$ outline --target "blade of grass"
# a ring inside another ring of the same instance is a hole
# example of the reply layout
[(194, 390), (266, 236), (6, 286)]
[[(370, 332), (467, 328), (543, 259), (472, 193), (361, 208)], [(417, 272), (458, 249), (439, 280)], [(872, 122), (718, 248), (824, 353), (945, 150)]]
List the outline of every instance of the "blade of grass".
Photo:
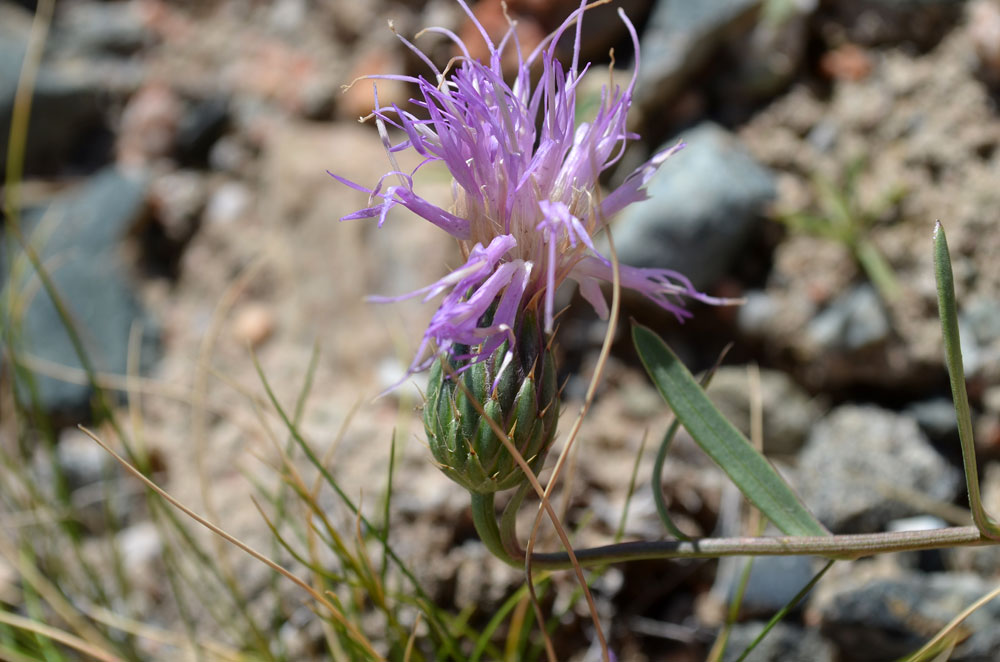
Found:
[(647, 433), (644, 433), (638, 450), (629, 481), (621, 516), (613, 539), (616, 542), (620, 542), (624, 535), (627, 519), (630, 502), (635, 490), (636, 481), (640, 464), (647, 440)]
[[(289, 432), (311, 463), (352, 514), (358, 515), (365, 526), (374, 531), (376, 527), (360, 512), (352, 500), (343, 490), (303, 437), (278, 400), (258, 361), (254, 355), (253, 360), (259, 377), (271, 403), (275, 408)], [(450, 657), (460, 662), (462, 658), (441, 617), (440, 611), (424, 590), (413, 573), (396, 553), (391, 546), (386, 545), (385, 549), (397, 567), (411, 584), (427, 611), (428, 621), (441, 638)]]
[(66, 631), (20, 616), (0, 610), (0, 623), (29, 632), (49, 640), (56, 642), (85, 654), (101, 662), (122, 662), (120, 658)]
[(128, 471), (163, 499), (199, 524), (285, 577), (308, 593), (320, 604), (327, 608), (330, 614), (351, 632), (357, 643), (370, 653), (373, 659), (380, 660), (384, 659), (372, 648), (366, 637), (351, 623), (343, 619), (343, 614), (328, 600), (301, 579), (271, 559), (202, 517), (167, 493), (97, 437), (94, 433), (82, 426), (77, 426), (107, 452)]
[(771, 521), (787, 535), (821, 536), (830, 534), (802, 504), (796, 495), (768, 461), (750, 443), (713, 405), (687, 369), (662, 340), (649, 329), (638, 324), (633, 324), (633, 339), (642, 361), (653, 381), (678, 418), (698, 444), (729, 476), (745, 496)]
[(966, 390), (958, 324), (958, 319), (953, 275), (946, 237), (942, 224), (938, 221), (935, 225), (933, 237), (933, 248), (934, 268), (938, 294), (939, 316), (941, 321), (946, 360), (955, 409), (971, 511), (974, 523), (984, 536), (993, 540), (1000, 540), (1000, 528), (985, 511), (981, 497), (970, 407)]
[(771, 630), (793, 609), (804, 599), (816, 584), (834, 564), (835, 560), (830, 560), (824, 566), (788, 603), (771, 618), (763, 630), (743, 652), (735, 662), (744, 662), (750, 654)]
[(955, 635), (955, 631), (970, 615), (990, 602), (1000, 597), (1000, 586), (998, 586), (973, 603), (959, 614), (951, 621), (936, 635), (919, 650), (913, 654), (903, 659), (907, 662), (915, 662), (922, 659), (928, 654), (933, 654), (941, 649), (937, 648), (946, 643), (948, 637)]
[[(675, 417), (664, 436), (657, 453), (652, 470), (651, 484), (655, 506), (662, 523), (671, 535), (680, 540), (689, 541), (691, 538), (685, 534), (676, 526), (671, 517), (662, 489), (664, 465), (670, 448), (680, 426), (680, 420)], [(731, 343), (726, 345), (720, 353), (713, 367), (702, 377), (700, 384), (703, 388), (707, 388), (722, 362), (732, 347)]]

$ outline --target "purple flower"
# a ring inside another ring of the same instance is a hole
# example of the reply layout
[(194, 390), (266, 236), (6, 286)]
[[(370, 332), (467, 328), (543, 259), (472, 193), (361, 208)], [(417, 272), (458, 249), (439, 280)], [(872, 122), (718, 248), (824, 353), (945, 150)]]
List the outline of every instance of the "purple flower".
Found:
[[(426, 301), (445, 295), (427, 329), (410, 372), (425, 370), (441, 353), (472, 353), (454, 357), (474, 361), (487, 357), (509, 338), (513, 343), (515, 323), (525, 309), (539, 309), (546, 333), (553, 331), (554, 292), (566, 279), (577, 282), (583, 297), (605, 318), (609, 311), (599, 284), (612, 280), (612, 262), (597, 251), (592, 240), (612, 216), (629, 204), (646, 198), (645, 186), (661, 164), (682, 145), (658, 152), (603, 199), (598, 192), (598, 176), (622, 157), (627, 141), (638, 137), (625, 128), (636, 79), (634, 74), (625, 89), (604, 87), (596, 115), (588, 121), (576, 122), (576, 88), (589, 65), (580, 68), (581, 21), (586, 1), (529, 55), (523, 54), (513, 25), (496, 45), (463, 0), (457, 0), (484, 38), (491, 53), (488, 64), (473, 60), (457, 35), (444, 28), (427, 28), (452, 40), (461, 53), (442, 72), (410, 41), (399, 37), (434, 72), (431, 78), (398, 75), (371, 76), (413, 83), (419, 94), (412, 100), (420, 115), (376, 101), (373, 115), (393, 168), (371, 190), (331, 173), (339, 181), (370, 196), (369, 206), (341, 219), (377, 218), (381, 228), (391, 207), (402, 205), (459, 239), (466, 263), (435, 283), (403, 296), (375, 298), (385, 302), (420, 296)], [(686, 277), (667, 269), (641, 269), (620, 265), (621, 285), (639, 292), (681, 319), (691, 314), (682, 307), (684, 296), (710, 303), (724, 303), (696, 291)], [(446, 210), (428, 202), (414, 190), (413, 174), (431, 161), (443, 161), (453, 176), (453, 206)], [(574, 54), (568, 70), (554, 57), (555, 44), (575, 24)], [(412, 173), (401, 172), (393, 155), (410, 148), (425, 158)], [(509, 48), (516, 53), (519, 66), (512, 82), (504, 80), (500, 57)], [(639, 41), (633, 25), (619, 8), (619, 14), (633, 40), (638, 68)], [(393, 144), (387, 132), (391, 125), (406, 137)], [(541, 75), (532, 86), (532, 72), (540, 63)]]

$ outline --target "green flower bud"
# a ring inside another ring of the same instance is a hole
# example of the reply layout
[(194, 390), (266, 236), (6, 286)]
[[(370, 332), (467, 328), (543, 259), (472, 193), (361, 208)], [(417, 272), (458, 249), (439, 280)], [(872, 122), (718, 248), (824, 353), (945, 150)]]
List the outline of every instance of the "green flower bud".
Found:
[(482, 411), (504, 431), (535, 473), (541, 468), (555, 435), (559, 407), (555, 363), (535, 316), (530, 314), (524, 316), (512, 355), (506, 362), (510, 342), (503, 343), (492, 355), (462, 370), (467, 361), (441, 356), (430, 369), (427, 399), (423, 415), (425, 428), (432, 453), (445, 474), (473, 493), (488, 494), (519, 486), (526, 478), (514, 458), (469, 397), (480, 405)]

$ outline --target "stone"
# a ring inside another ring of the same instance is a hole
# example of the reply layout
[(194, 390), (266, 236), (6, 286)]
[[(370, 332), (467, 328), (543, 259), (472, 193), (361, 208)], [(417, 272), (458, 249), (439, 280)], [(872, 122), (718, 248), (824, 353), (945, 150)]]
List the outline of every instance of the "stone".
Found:
[[(89, 179), (79, 187), (58, 196), (43, 208), (28, 209), (22, 216), (22, 231), (27, 240), (34, 242), (49, 275), (76, 326), (80, 339), (96, 370), (120, 375), (126, 373), (129, 336), (134, 323), (142, 328), (141, 367), (149, 367), (157, 356), (158, 334), (156, 326), (137, 298), (120, 251), (123, 238), (146, 211), (146, 181), (109, 168)], [(26, 355), (73, 371), (83, 368), (55, 306), (29, 265), (13, 270), (18, 279), (10, 283), (18, 297), (27, 297), (15, 325), (15, 346)], [(92, 392), (88, 384), (57, 378), (39, 370), (33, 374), (38, 404), (43, 411), (69, 415), (75, 420), (88, 417)], [(0, 273), (5, 278), (12, 271), (4, 262), (6, 251), (0, 257)], [(26, 265), (26, 258), (17, 248), (14, 253), (15, 265)], [(18, 382), (22, 397), (28, 398), (27, 383)], [(4, 236), (5, 241), (14, 241), (14, 237)]]
[[(832, 662), (836, 659), (834, 647), (822, 637), (815, 629), (805, 629), (784, 621), (777, 624), (745, 659), (746, 662)], [(761, 622), (738, 623), (731, 629), (726, 651), (722, 658), (723, 662), (735, 662), (749, 645), (760, 635), (767, 623)]]
[(977, 0), (969, 4), (967, 27), (968, 38), (972, 43), (978, 59), (980, 73), (987, 83), (994, 85), (1000, 84), (1000, 4), (992, 0)]
[(230, 125), (229, 105), (225, 98), (209, 98), (189, 104), (181, 115), (177, 124), (174, 151), (179, 163), (186, 166), (201, 167), (208, 165), (210, 154), (213, 146), (222, 136)]
[[(38, 72), (34, 87), (24, 160), (24, 172), (29, 175), (52, 174), (65, 171), (75, 164), (90, 161), (93, 151), (99, 151), (100, 135), (106, 132), (103, 115), (102, 91), (94, 85), (94, 81), (64, 74), (43, 63)], [(7, 155), (15, 97), (26, 47), (23, 35), (9, 35), (0, 30), (0, 140), (0, 154)], [(6, 160), (0, 160), (0, 179), (6, 174)]]
[(876, 291), (870, 284), (864, 283), (856, 286), (833, 300), (830, 305), (810, 321), (806, 329), (806, 334), (809, 341), (822, 351), (837, 350), (856, 351), (888, 340), (891, 329), (888, 317)]
[(763, 3), (760, 20), (725, 48), (726, 54), (725, 64), (719, 67), (712, 84), (717, 85), (727, 102), (726, 106), (736, 106), (741, 102), (757, 103), (772, 98), (790, 84), (803, 65), (809, 39), (810, 19), (818, 4), (818, 0), (784, 0), (780, 2)]
[[(740, 613), (743, 618), (770, 617), (789, 604), (795, 597), (813, 578), (816, 573), (813, 560), (805, 556), (763, 556), (754, 559), (740, 606)], [(733, 600), (742, 578), (742, 564), (741, 571), (733, 574), (728, 593), (728, 600)]]
[(965, 0), (835, 0), (824, 4), (824, 19), (837, 26), (839, 31), (847, 40), (866, 47), (905, 43), (914, 45), (921, 49), (928, 49), (934, 46), (960, 18)]
[[(906, 572), (895, 576), (880, 578), (843, 577), (824, 602), (815, 606), (820, 620), (822, 633), (838, 647), (841, 658), (858, 662), (877, 662), (899, 658), (918, 649), (960, 612), (992, 588), (988, 582), (971, 574), (955, 573), (926, 573)], [(992, 601), (970, 615), (960, 630), (971, 635), (957, 645), (949, 660), (986, 662), (1000, 658), (1000, 628), (995, 627), (1000, 615), (1000, 603)]]
[(232, 332), (234, 340), (242, 346), (248, 346), (252, 348), (258, 347), (273, 335), (276, 325), (274, 311), (268, 306), (261, 303), (249, 303), (241, 307), (235, 314), (232, 325)]
[[(764, 434), (764, 451), (768, 454), (793, 454), (802, 446), (811, 427), (820, 417), (820, 408), (813, 399), (784, 373), (772, 370), (760, 370)], [(716, 373), (707, 390), (708, 395), (728, 420), (749, 437), (750, 431), (750, 384), (746, 368), (742, 366), (723, 366)]]
[(130, 55), (154, 43), (154, 34), (147, 28), (138, 4), (126, 2), (96, 2), (92, 1), (67, 3), (59, 8), (48, 47), (63, 54), (99, 56), (104, 55)]
[[(650, 199), (628, 206), (614, 226), (615, 243), (621, 263), (632, 266), (675, 269), (691, 279), (696, 288), (704, 289), (712, 285), (725, 273), (755, 227), (764, 207), (776, 194), (774, 177), (770, 171), (756, 162), (733, 135), (717, 125), (707, 122), (683, 134), (686, 147), (667, 161), (647, 185)], [(678, 143), (676, 138), (665, 143), (663, 148)]]
[(666, 107), (681, 93), (690, 76), (706, 63), (729, 33), (747, 22), (760, 5), (760, 0), (702, 0), (698, 2), (687, 0), (659, 0), (653, 10), (640, 41), (641, 55), (635, 98), (636, 104), (643, 114), (651, 117), (663, 114), (659, 109)]
[(87, 435), (75, 428), (68, 428), (60, 434), (56, 452), (57, 459), (68, 490), (73, 491), (98, 482), (111, 475), (111, 470), (117, 468), (111, 456)]
[(913, 419), (872, 406), (845, 405), (835, 409), (815, 426), (800, 456), (796, 484), (803, 501), (822, 522), (836, 533), (867, 533), (881, 531), (893, 520), (920, 514), (918, 509), (892, 493), (892, 487), (919, 493), (928, 499), (949, 502), (955, 497), (962, 483), (961, 473), (936, 452)]
[(943, 396), (915, 402), (909, 404), (904, 411), (906, 415), (914, 419), (923, 431), (934, 444), (958, 443), (957, 421), (953, 401), (949, 398)]
[(172, 155), (176, 147), (177, 131), (183, 112), (183, 103), (171, 87), (163, 83), (150, 82), (130, 98), (122, 113), (119, 132), (117, 138), (117, 156), (120, 163), (132, 166), (144, 166)]

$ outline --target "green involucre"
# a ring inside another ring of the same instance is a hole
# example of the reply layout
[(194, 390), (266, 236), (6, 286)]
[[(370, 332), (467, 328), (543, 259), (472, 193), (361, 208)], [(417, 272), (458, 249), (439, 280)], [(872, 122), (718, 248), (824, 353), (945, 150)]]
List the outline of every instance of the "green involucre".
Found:
[(506, 341), (489, 357), (462, 370), (465, 362), (446, 356), (440, 357), (430, 369), (427, 399), (423, 419), (431, 451), (444, 473), (471, 492), (479, 494), (490, 494), (518, 486), (526, 480), (526, 476), (482, 412), (502, 429), (535, 473), (540, 470), (555, 434), (559, 408), (555, 362), (544, 341), (544, 336), (534, 316), (528, 315), (523, 321), (511, 359), (503, 365), (510, 347)]

